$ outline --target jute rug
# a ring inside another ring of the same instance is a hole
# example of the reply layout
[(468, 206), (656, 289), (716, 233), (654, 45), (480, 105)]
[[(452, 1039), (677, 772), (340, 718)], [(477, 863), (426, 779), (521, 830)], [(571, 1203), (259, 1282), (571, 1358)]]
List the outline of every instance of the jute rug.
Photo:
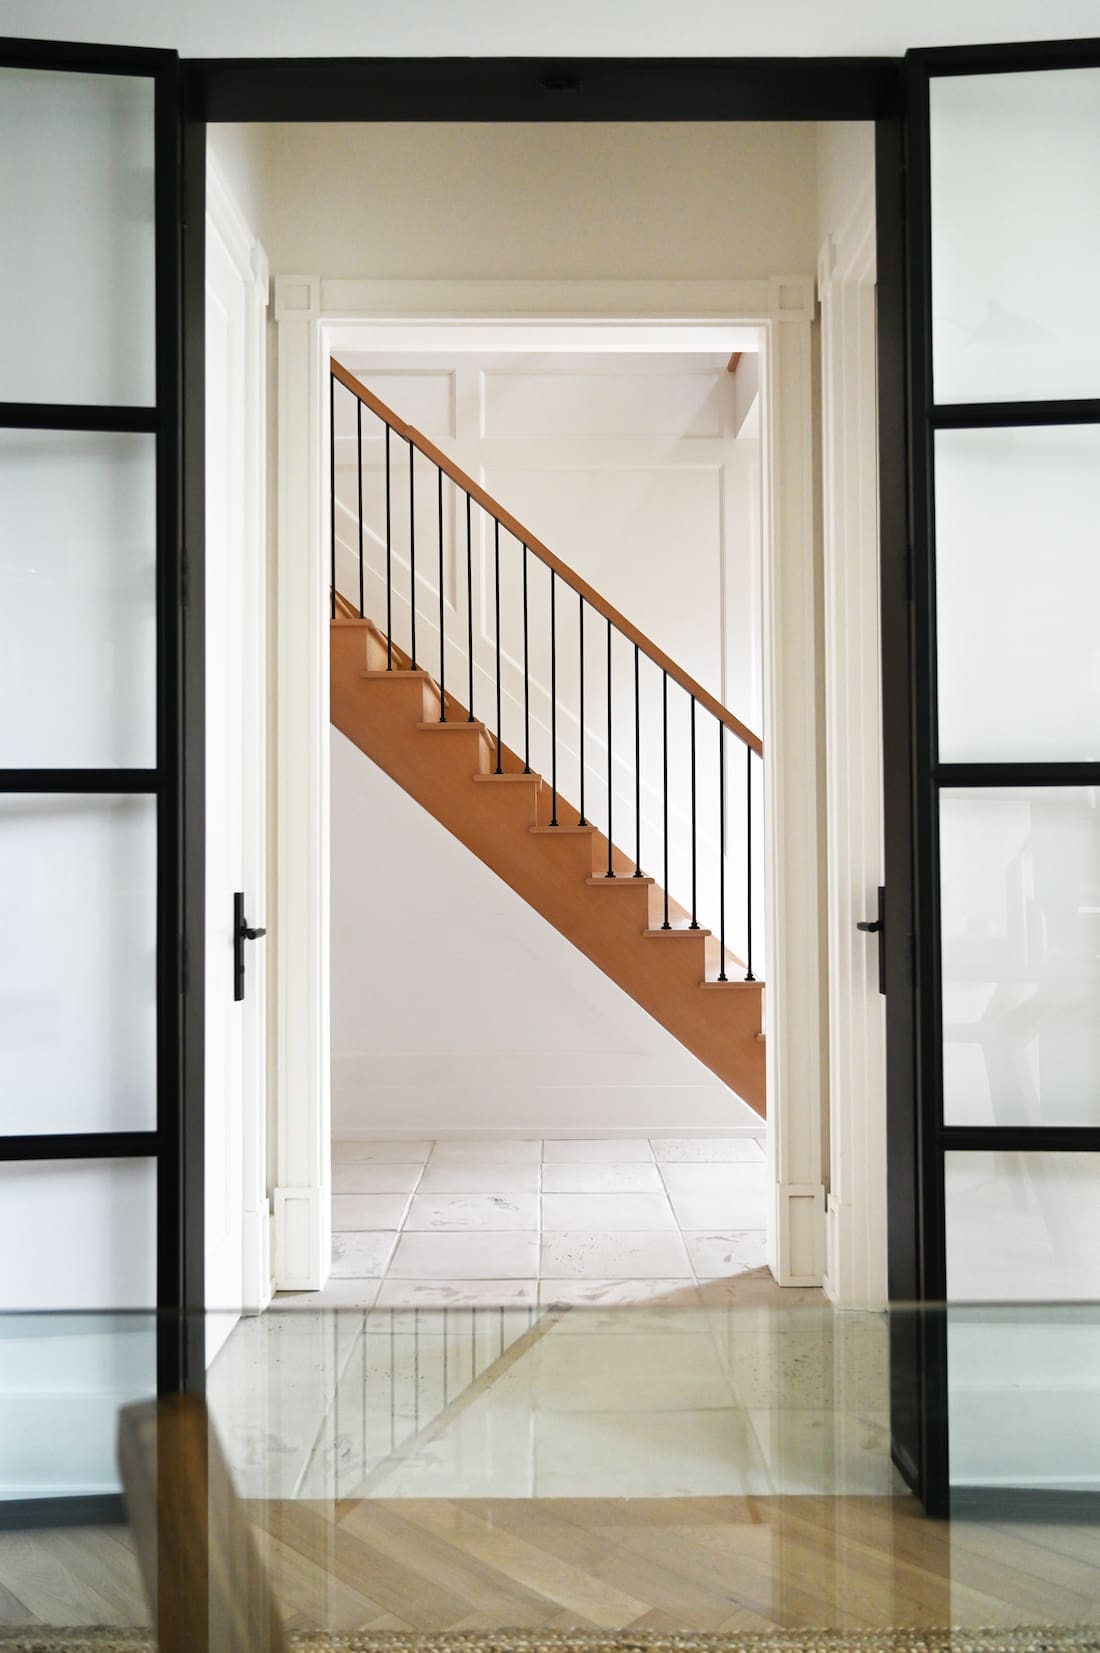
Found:
[[(1100, 1653), (1100, 1625), (992, 1629), (791, 1630), (721, 1634), (541, 1631), (420, 1633), (364, 1632), (348, 1634), (297, 1631), (287, 1638), (294, 1653)], [(104, 1630), (0, 1630), (0, 1648), (5, 1653), (147, 1653), (157, 1645), (148, 1631)]]

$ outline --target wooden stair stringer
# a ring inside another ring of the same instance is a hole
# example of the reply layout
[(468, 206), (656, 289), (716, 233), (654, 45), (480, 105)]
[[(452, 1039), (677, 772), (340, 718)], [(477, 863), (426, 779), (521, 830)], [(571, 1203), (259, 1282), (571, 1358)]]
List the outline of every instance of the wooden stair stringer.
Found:
[[(535, 774), (516, 784), (523, 761), (503, 747), (499, 758), (508, 784), (494, 784), (495, 744), (477, 722), (443, 738), (416, 725), (438, 720), (441, 694), (428, 675), (408, 670), (406, 657), (389, 673), (376, 670), (380, 634), (370, 621), (342, 617), (331, 624), (331, 718), (333, 725), (638, 1003), (762, 1117), (765, 1111), (762, 982), (702, 985), (717, 942), (701, 933), (645, 934), (653, 926), (654, 904), (664, 896), (651, 881), (621, 876), (596, 889), (589, 881), (607, 867), (607, 839), (594, 828), (576, 830), (576, 812), (559, 800), (559, 817), (571, 830), (547, 831), (549, 787)], [(457, 723), (467, 719), (465, 709), (447, 693), (447, 718)], [(613, 846), (612, 863), (617, 872), (628, 860)]]

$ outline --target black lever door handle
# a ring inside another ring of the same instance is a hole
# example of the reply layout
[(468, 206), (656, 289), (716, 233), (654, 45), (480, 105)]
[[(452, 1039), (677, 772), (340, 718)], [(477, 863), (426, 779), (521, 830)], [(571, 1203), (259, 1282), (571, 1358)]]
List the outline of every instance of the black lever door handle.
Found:
[(877, 893), (877, 904), (878, 910), (876, 919), (872, 921), (857, 921), (856, 928), (861, 932), (878, 935), (878, 986), (880, 994), (886, 994), (886, 946), (885, 923), (885, 888), (879, 885)]
[(245, 998), (245, 964), (244, 945), (245, 941), (259, 939), (267, 933), (264, 927), (250, 927), (245, 919), (244, 892), (235, 892), (234, 897), (234, 1001), (239, 1002)]

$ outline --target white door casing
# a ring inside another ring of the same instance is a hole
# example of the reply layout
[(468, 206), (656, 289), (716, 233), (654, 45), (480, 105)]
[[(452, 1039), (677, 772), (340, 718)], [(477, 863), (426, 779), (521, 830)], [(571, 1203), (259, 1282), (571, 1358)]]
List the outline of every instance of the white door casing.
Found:
[(876, 917), (876, 889), (883, 876), (882, 716), (880, 663), (874, 180), (871, 171), (845, 225), (822, 246), (819, 266), (822, 354), (822, 424), (828, 859), (827, 863), (830, 1160), (824, 1286), (832, 1301), (849, 1306), (881, 1306), (886, 1300), (885, 1004), (878, 991), (877, 938), (856, 932), (857, 921)]
[(770, 1254), (773, 1271), (783, 1284), (819, 1284), (824, 1258), (824, 1183), (820, 1030), (824, 1022), (818, 961), (820, 890), (816, 757), (811, 336), (814, 281), (802, 276), (735, 282), (363, 282), (288, 275), (275, 278), (275, 315), (278, 328), (278, 636), (276, 670), (278, 708), (277, 1087), (276, 1279), (280, 1288), (319, 1289), (329, 1268), (328, 787), (328, 356), (352, 324), (504, 321), (559, 324), (583, 339), (584, 324), (636, 322), (685, 330), (709, 324), (758, 328), (763, 372), (764, 713), (767, 906), (765, 940), (769, 960), (788, 960), (770, 971), (766, 1005), (769, 1075), (769, 1120), (777, 1193)]
[(205, 1063), (206, 1303), (212, 1310), (226, 1310), (208, 1337), (208, 1358), (213, 1358), (239, 1311), (259, 1312), (270, 1299), (269, 1219), (266, 1186), (266, 986), (263, 942), (248, 945), (245, 1001), (234, 1002), (233, 895), (243, 889), (250, 923), (263, 926), (266, 894), (266, 711), (265, 376), (268, 275), (263, 251), (240, 214), (215, 162), (210, 161), (207, 182), (206, 366), (206, 890)]

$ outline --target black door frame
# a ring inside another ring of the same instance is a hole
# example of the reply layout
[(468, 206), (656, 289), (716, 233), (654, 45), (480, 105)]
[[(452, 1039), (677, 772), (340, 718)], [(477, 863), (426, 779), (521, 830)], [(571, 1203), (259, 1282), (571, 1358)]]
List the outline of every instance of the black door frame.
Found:
[[(0, 64), (5, 68), (142, 77), (154, 82), (155, 400), (151, 407), (79, 406), (63, 403), (0, 403), (0, 429), (137, 432), (154, 436), (156, 448), (156, 759), (154, 769), (0, 769), (0, 794), (142, 795), (156, 799), (156, 1122), (154, 1130), (0, 1135), (0, 1163), (145, 1158), (156, 1161), (156, 1382), (161, 1393), (197, 1385), (204, 1369), (201, 1318), (183, 1312), (202, 1301), (201, 1203), (197, 1206), (199, 1242), (195, 1244), (194, 1147), (185, 1141), (188, 1121), (198, 1121), (198, 1163), (201, 1167), (202, 961), (188, 974), (185, 909), (202, 905), (202, 826), (187, 792), (186, 765), (203, 772), (202, 702), (189, 702), (182, 671), (192, 641), (185, 618), (182, 483), (180, 63), (175, 51), (9, 39), (0, 40)], [(119, 1496), (9, 1500), (0, 1505), (0, 1527), (121, 1519)]]
[[(932, 373), (931, 245), (929, 83), (935, 77), (1100, 67), (1100, 39), (913, 51), (907, 56), (905, 99), (908, 128), (907, 348), (910, 367), (908, 418), (914, 724), (911, 735), (914, 835), (910, 852), (915, 898), (913, 1000), (916, 1016), (914, 1116), (918, 1202), (919, 1297), (926, 1302), (944, 1304), (947, 1297), (945, 1154), (950, 1151), (1027, 1150), (1100, 1151), (1100, 1127), (958, 1127), (944, 1121), (939, 862), (939, 789), (989, 785), (1099, 785), (1100, 763), (940, 764), (938, 753), (934, 483), (934, 438), (936, 430), (1058, 423), (1100, 423), (1100, 400), (962, 404), (936, 403)], [(948, 1455), (946, 1313), (922, 1317), (919, 1359), (924, 1418), (921, 1468), (927, 1509), (940, 1516), (963, 1507), (979, 1512), (989, 1503), (982, 1493), (951, 1493)], [(999, 1488), (995, 1502), (1003, 1518), (1007, 1500), (1032, 1514), (1047, 1502), (1065, 1512), (1064, 1495)]]
[[(161, 949), (160, 985), (180, 1008), (162, 1050), (163, 1109), (157, 1133), (163, 1156), (158, 1201), (159, 1293), (165, 1311), (202, 1307), (203, 1253), (204, 613), (204, 337), (206, 124), (213, 121), (607, 121), (868, 120), (876, 127), (880, 479), (882, 496), (883, 681), (885, 690), (887, 939), (891, 1297), (908, 1301), (927, 1296), (922, 1250), (920, 1142), (916, 1124), (916, 1018), (910, 962), (914, 924), (912, 769), (909, 759), (915, 722), (909, 600), (912, 480), (907, 419), (905, 68), (903, 59), (473, 59), (189, 60), (165, 52), (159, 72), (172, 78), (172, 105), (158, 93), (158, 156), (173, 157), (158, 193), (158, 333), (164, 353), (157, 372), (175, 372), (176, 394), (162, 429), (178, 460), (171, 487), (164, 485), (158, 527), (171, 551), (162, 570), (161, 602), (166, 684), (163, 729), (177, 731), (172, 768), (160, 781), (175, 804), (162, 849), (178, 876), (162, 893), (162, 918), (177, 944)], [(918, 1497), (926, 1490), (924, 1364), (897, 1345), (895, 1415), (909, 1421), (894, 1446), (896, 1460)], [(205, 1372), (201, 1328), (176, 1314), (160, 1373), (162, 1387), (201, 1388)], [(19, 41), (24, 61), (69, 59), (83, 67), (148, 62), (159, 54)]]

